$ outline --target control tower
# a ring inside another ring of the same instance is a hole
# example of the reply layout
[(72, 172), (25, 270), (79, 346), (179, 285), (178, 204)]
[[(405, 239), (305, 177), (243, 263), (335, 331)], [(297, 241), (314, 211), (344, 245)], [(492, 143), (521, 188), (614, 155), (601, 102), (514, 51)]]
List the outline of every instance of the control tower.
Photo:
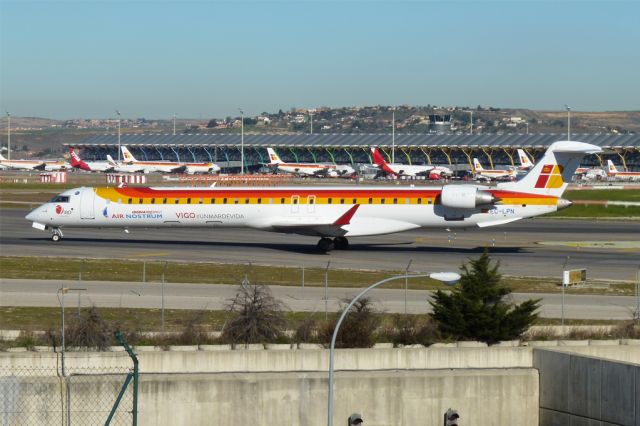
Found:
[(446, 134), (451, 133), (451, 114), (429, 114), (429, 127), (430, 133), (441, 134)]

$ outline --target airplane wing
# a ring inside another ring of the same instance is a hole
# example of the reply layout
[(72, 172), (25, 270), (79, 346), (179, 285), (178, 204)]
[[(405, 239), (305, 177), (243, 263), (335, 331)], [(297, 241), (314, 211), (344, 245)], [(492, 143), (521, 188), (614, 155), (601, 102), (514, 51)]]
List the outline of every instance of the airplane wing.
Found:
[(356, 204), (336, 220), (328, 220), (324, 217), (296, 217), (276, 218), (266, 223), (275, 231), (286, 233), (292, 233), (310, 236), (333, 237), (341, 236), (345, 235), (347, 231), (342, 226), (349, 225), (352, 218), (360, 206)]
[(178, 166), (172, 169), (171, 168), (171, 173), (185, 173), (187, 169), (187, 165), (180, 165), (182, 166)]

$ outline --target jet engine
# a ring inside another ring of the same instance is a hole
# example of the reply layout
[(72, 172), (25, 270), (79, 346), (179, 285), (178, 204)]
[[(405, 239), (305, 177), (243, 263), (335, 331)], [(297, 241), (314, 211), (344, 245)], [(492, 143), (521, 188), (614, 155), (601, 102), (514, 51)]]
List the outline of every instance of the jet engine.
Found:
[(473, 208), (490, 205), (499, 200), (489, 192), (472, 185), (447, 185), (442, 188), (440, 198), (441, 204), (446, 207), (459, 208)]

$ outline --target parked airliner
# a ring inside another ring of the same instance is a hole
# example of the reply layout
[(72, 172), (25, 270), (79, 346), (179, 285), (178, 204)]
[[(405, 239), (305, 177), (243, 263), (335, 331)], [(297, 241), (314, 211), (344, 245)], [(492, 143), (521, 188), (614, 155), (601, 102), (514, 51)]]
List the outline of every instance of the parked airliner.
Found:
[(108, 172), (116, 170), (115, 169), (116, 164), (108, 161), (86, 161), (82, 160), (78, 154), (70, 147), (69, 151), (71, 162), (72, 167), (87, 171), (94, 172)]
[(477, 158), (473, 158), (473, 168), (474, 178), (478, 180), (485, 180), (489, 181), (494, 180), (506, 180), (515, 179), (517, 175), (517, 171), (514, 167), (510, 170), (492, 169), (484, 169), (481, 164)]
[(9, 160), (0, 154), (0, 168), (6, 169), (23, 170), (55, 171), (67, 170), (71, 168), (69, 164), (63, 161), (55, 160)]
[(611, 160), (607, 160), (607, 174), (616, 180), (622, 180), (620, 181), (626, 180), (631, 181), (640, 180), (640, 172), (631, 172), (619, 171)]
[(285, 163), (272, 148), (267, 148), (270, 162), (265, 165), (273, 167), (280, 171), (295, 174), (301, 176), (330, 177), (352, 177), (355, 173), (355, 169), (349, 165), (341, 165), (330, 163)]
[(152, 172), (175, 173), (186, 173), (190, 174), (201, 173), (215, 173), (220, 171), (220, 167), (218, 165), (211, 163), (198, 163), (180, 162), (158, 161), (139, 161), (129, 151), (126, 146), (122, 146), (121, 149), (124, 159), (123, 163), (126, 165), (130, 165), (141, 169), (146, 173)]
[(500, 183), (494, 187), (469, 184), (448, 184), (436, 187), (322, 186), (198, 188), (170, 187), (77, 188), (65, 191), (25, 216), (39, 230), (51, 229), (53, 241), (61, 240), (63, 227), (112, 228), (152, 227), (156, 228), (187, 227), (217, 228), (228, 227), (247, 227), (261, 230), (320, 237), (318, 248), (324, 252), (348, 247), (348, 237), (388, 234), (419, 228), (458, 228), (495, 226), (552, 212), (570, 205), (569, 201), (560, 198), (584, 154), (601, 153), (600, 147), (580, 142), (559, 141), (552, 144), (537, 165), (519, 181)]
[(441, 166), (425, 165), (410, 165), (394, 163), (387, 163), (378, 148), (371, 148), (373, 163), (381, 170), (389, 174), (397, 176), (409, 176), (413, 177), (418, 176), (425, 176), (432, 180), (437, 180), (443, 177), (447, 177), (453, 174), (449, 168)]

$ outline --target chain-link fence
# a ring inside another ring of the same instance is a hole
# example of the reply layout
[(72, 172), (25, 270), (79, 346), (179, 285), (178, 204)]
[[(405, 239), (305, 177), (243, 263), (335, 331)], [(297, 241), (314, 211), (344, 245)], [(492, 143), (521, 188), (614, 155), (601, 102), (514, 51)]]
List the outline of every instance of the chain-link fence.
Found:
[[(131, 371), (121, 364), (129, 357), (122, 353), (112, 354), (115, 362), (101, 366), (91, 365), (92, 356), (88, 354), (78, 357), (70, 366), (67, 358), (66, 376), (62, 376), (61, 361), (61, 354), (38, 354), (29, 365), (0, 365), (0, 426), (26, 425), (105, 425), (121, 392), (121, 397), (111, 419), (110, 425), (131, 425), (133, 420), (133, 386), (122, 387)], [(75, 362), (85, 359), (85, 367)]]

